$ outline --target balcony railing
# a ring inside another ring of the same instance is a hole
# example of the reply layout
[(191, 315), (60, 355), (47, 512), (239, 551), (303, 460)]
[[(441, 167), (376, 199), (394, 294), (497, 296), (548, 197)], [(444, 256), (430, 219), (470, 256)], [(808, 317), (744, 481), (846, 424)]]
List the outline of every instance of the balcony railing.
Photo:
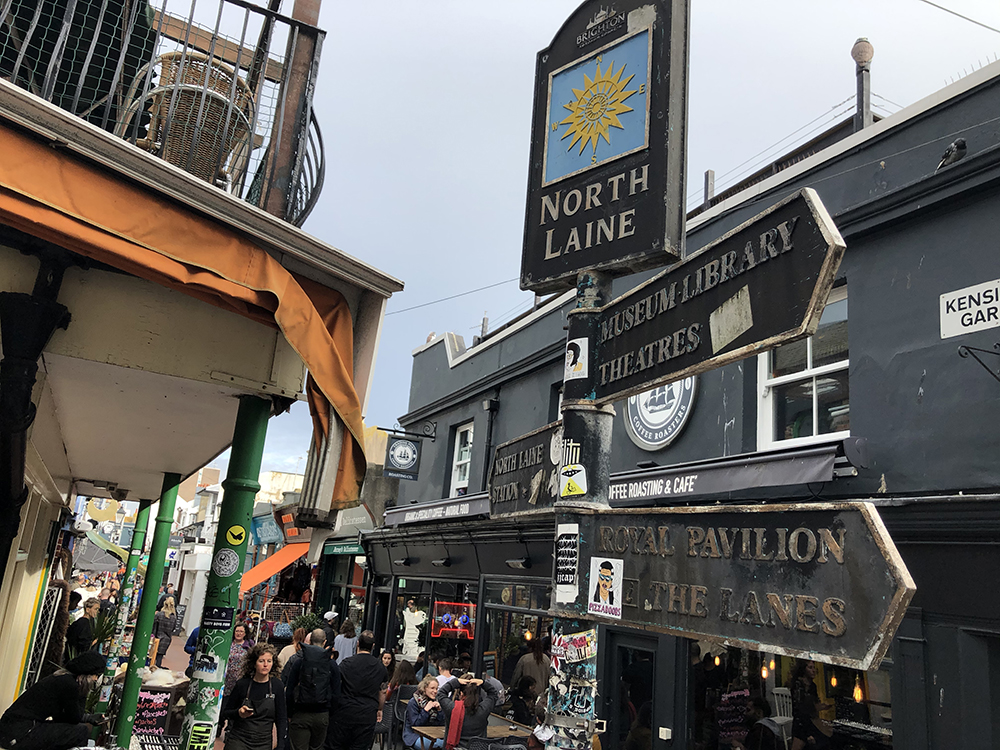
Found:
[(161, 158), (298, 226), (305, 220), (321, 190), (324, 168), (322, 145), (311, 102), (324, 31), (276, 12), (281, 0), (270, 0), (269, 8), (239, 0), (0, 0), (0, 76)]

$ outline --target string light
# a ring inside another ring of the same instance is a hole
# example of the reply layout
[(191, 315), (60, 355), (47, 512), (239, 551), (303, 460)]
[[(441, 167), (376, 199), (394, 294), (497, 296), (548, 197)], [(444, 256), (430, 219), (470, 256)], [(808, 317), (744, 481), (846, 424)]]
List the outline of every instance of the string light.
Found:
[(716, 656), (714, 660), (714, 664), (715, 666), (719, 666), (721, 662), (720, 657), (718, 656)]
[(863, 693), (860, 684), (860, 675), (856, 676), (856, 681), (855, 686), (853, 692), (853, 697), (856, 703), (861, 703), (863, 699)]

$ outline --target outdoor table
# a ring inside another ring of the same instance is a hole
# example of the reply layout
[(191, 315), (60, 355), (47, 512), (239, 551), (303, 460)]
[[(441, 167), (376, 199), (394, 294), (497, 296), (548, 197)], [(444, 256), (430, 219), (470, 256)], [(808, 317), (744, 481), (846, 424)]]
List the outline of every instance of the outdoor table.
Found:
[[(501, 740), (511, 737), (527, 739), (532, 732), (523, 726), (505, 720), (503, 724), (491, 725), (487, 726), (486, 738), (490, 740)], [(439, 724), (439, 726), (421, 726), (413, 727), (413, 731), (423, 740), (427, 740), (427, 747), (435, 740), (444, 740), (447, 727)]]

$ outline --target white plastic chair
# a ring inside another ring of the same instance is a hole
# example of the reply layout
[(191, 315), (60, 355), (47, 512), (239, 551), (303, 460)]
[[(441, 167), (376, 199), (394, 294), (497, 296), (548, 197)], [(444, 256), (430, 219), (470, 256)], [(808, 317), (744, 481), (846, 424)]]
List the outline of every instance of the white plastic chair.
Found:
[(776, 687), (772, 691), (775, 707), (775, 715), (771, 717), (774, 722), (780, 726), (783, 740), (786, 750), (788, 750), (793, 720), (792, 715), (792, 700), (789, 688), (781, 687)]

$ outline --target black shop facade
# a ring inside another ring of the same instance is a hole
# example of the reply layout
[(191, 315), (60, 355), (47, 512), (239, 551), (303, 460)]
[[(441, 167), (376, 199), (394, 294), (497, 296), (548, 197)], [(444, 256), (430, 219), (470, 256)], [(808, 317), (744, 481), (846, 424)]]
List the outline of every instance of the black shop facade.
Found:
[[(615, 559), (695, 557), (716, 572), (701, 580), (685, 580), (664, 571), (657, 590), (623, 591), (621, 620), (595, 614), (602, 749), (618, 749), (647, 730), (652, 750), (725, 747), (744, 730), (750, 704), (761, 698), (780, 719), (801, 662), (813, 661), (810, 675), (834, 747), (991, 748), (1000, 745), (1000, 595), (983, 574), (1000, 568), (1000, 473), (994, 456), (1000, 439), (1000, 385), (995, 377), (1000, 327), (996, 305), (1000, 258), (995, 249), (995, 218), (1000, 208), (1000, 152), (989, 124), (1000, 101), (1000, 66), (993, 64), (876, 124), (775, 163), (774, 168), (687, 215), (687, 246), (693, 253), (805, 186), (815, 189), (847, 245), (817, 331), (810, 338), (618, 401), (612, 431), (610, 502), (614, 513), (650, 516), (667, 508), (720, 513), (733, 506), (784, 510), (787, 524), (728, 518), (724, 523), (625, 522), (586, 536)], [(456, 333), (438, 336), (414, 350), (409, 412), (399, 419), (406, 431), (423, 435), (419, 480), (403, 483), (381, 526), (362, 536), (373, 588), (370, 624), (387, 648), (446, 646), (456, 656), (467, 653), (475, 671), (497, 670), (547, 633), (557, 594), (552, 581), (560, 553), (556, 518), (538, 505), (551, 489), (547, 473), (499, 490), (497, 501), (536, 496), (534, 510), (520, 515), (490, 506), (491, 470), (498, 449), (557, 421), (567, 358), (566, 329), (573, 292), (542, 299), (533, 309), (468, 346)], [(759, 588), (725, 578), (748, 558), (793, 553), (818, 570), (858, 564), (849, 537), (842, 543), (835, 526), (796, 519), (795, 508), (857, 502), (874, 508), (916, 587), (881, 658), (863, 670), (781, 647), (781, 631), (835, 642), (866, 621), (848, 599), (821, 589)], [(733, 630), (723, 641), (654, 632), (643, 626), (647, 603), (673, 617), (728, 619)], [(936, 170), (940, 155), (959, 132), (969, 145), (964, 160)], [(474, 616), (475, 625), (454, 638), (431, 621)], [(615, 281), (615, 297), (653, 276), (652, 270)]]

